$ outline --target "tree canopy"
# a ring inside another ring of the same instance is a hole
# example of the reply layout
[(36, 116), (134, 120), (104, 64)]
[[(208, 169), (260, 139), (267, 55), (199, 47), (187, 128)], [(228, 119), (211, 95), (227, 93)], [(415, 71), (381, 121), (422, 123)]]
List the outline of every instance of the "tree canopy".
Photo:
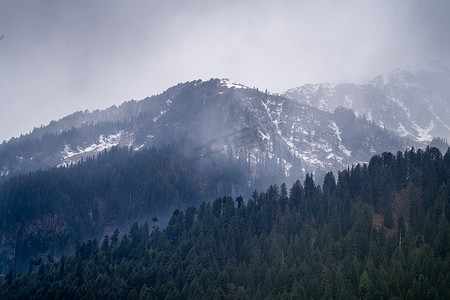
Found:
[(116, 230), (113, 237), (105, 236), (101, 242), (94, 239), (79, 244), (75, 253), (56, 260), (30, 262), (30, 272), (26, 274), (8, 274), (0, 291), (0, 297), (6, 299), (30, 298), (187, 299), (235, 298), (240, 299), (354, 299), (450, 299), (450, 250), (449, 205), (450, 151), (443, 156), (436, 148), (428, 148), (424, 151), (414, 149), (396, 154), (386, 153), (372, 157), (368, 165), (358, 165), (335, 174), (327, 173), (322, 186), (316, 184), (312, 175), (308, 175), (303, 183), (296, 181), (291, 187), (272, 185), (264, 192), (255, 191), (250, 199), (224, 197), (184, 210), (175, 209), (166, 229), (155, 225), (151, 232), (148, 223), (141, 224), (135, 223), (127, 233), (122, 235)]

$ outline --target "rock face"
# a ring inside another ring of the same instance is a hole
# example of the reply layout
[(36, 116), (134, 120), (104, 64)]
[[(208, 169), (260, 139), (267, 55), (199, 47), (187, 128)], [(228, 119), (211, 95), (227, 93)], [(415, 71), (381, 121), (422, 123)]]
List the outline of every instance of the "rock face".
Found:
[(309, 84), (285, 91), (284, 96), (303, 104), (307, 104), (331, 112), (340, 106), (352, 109), (359, 116), (364, 116), (369, 120), (373, 120), (376, 124), (392, 131), (403, 137), (422, 142), (429, 142), (434, 137), (440, 137), (449, 140), (450, 136), (450, 70), (436, 61), (413, 68), (398, 69), (382, 75), (377, 76), (369, 82), (361, 84)]
[[(208, 81), (195, 81), (179, 84), (158, 95), (139, 101), (126, 102), (118, 107), (114, 106), (103, 111), (77, 112), (58, 121), (54, 121), (45, 127), (38, 128), (29, 134), (0, 145), (0, 168), (2, 177), (53, 166), (70, 165), (84, 157), (94, 155), (113, 146), (128, 146), (138, 150), (144, 147), (159, 146), (172, 143), (187, 137), (197, 145), (195, 155), (200, 159), (209, 160), (213, 168), (216, 164), (215, 159), (222, 155), (230, 161), (236, 159), (247, 160), (255, 177), (261, 170), (261, 165), (269, 166), (286, 178), (302, 178), (306, 172), (320, 172), (331, 170), (338, 170), (359, 162), (366, 162), (373, 154), (388, 151), (405, 150), (411, 142), (383, 129), (369, 120), (358, 117), (349, 109), (331, 109), (332, 105), (313, 107), (311, 101), (304, 103), (295, 99), (269, 94), (223, 79), (212, 79)], [(331, 95), (334, 88), (326, 86), (315, 89), (316, 94)], [(303, 87), (297, 94), (306, 93)], [(289, 91), (288, 96), (293, 98), (294, 93)]]

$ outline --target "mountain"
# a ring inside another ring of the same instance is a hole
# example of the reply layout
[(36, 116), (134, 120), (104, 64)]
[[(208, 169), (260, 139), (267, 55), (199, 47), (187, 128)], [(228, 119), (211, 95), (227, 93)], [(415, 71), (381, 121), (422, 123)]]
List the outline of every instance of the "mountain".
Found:
[(328, 84), (309, 84), (288, 90), (282, 95), (300, 103), (310, 105), (332, 113), (339, 106), (353, 109), (357, 115), (373, 121), (377, 124), (404, 137), (410, 138), (415, 141), (428, 142), (434, 137), (439, 137), (446, 140), (450, 140), (450, 69), (435, 61), (430, 63), (411, 68), (402, 68), (377, 76), (366, 83), (358, 84), (345, 83), (336, 85)]
[(51, 255), (42, 259), (30, 260), (29, 273), (19, 275), (11, 269), (5, 276), (4, 284), (0, 286), (0, 298), (7, 299), (271, 299), (449, 299), (450, 249), (450, 190), (448, 186), (450, 178), (450, 150), (443, 156), (436, 147), (394, 154), (386, 152), (372, 157), (368, 165), (360, 165), (338, 172), (337, 177), (331, 172), (327, 173), (322, 186), (318, 186), (309, 174), (302, 184), (298, 180), (289, 188), (285, 185), (270, 185), (265, 193), (255, 191), (250, 199), (225, 197), (184, 210), (175, 210), (166, 228), (162, 229), (154, 223), (152, 231), (147, 224), (134, 223), (126, 234), (121, 235), (118, 230), (99, 241), (95, 238), (79, 245), (74, 253), (58, 259)]
[(319, 177), (324, 175), (324, 170), (338, 170), (359, 162), (366, 162), (376, 152), (403, 150), (411, 146), (411, 142), (377, 126), (372, 122), (356, 116), (351, 110), (341, 109), (329, 112), (276, 95), (267, 94), (227, 80), (212, 79), (208, 81), (195, 81), (179, 84), (158, 95), (139, 101), (128, 101), (118, 107), (114, 106), (102, 111), (78, 112), (40, 128), (36, 128), (29, 134), (11, 140), (0, 145), (0, 173), (2, 177), (55, 166), (67, 166), (85, 157), (94, 155), (113, 146), (127, 146), (137, 150), (148, 147), (172, 143), (186, 137), (195, 145), (195, 153), (183, 153), (183, 155), (196, 155), (198, 159), (208, 160), (214, 169), (220, 156), (231, 161), (239, 160), (248, 162), (254, 179), (263, 176), (260, 165), (271, 165), (273, 170), (291, 180), (304, 177), (307, 172), (316, 172)]
[(356, 117), (351, 109), (340, 108), (331, 113), (276, 95), (269, 94), (227, 80), (213, 79), (207, 81), (195, 81), (179, 84), (158, 95), (139, 101), (130, 101), (103, 111), (79, 112), (0, 145), (0, 162), (3, 180), (0, 184), (0, 272), (13, 266), (23, 270), (30, 259), (51, 253), (60, 253), (87, 238), (107, 233), (114, 227), (124, 226), (135, 218), (163, 218), (176, 208), (183, 209), (190, 205), (195, 206), (201, 201), (228, 195), (249, 197), (254, 189), (264, 189), (270, 184), (290, 183), (314, 173), (315, 182), (322, 182), (326, 171), (339, 171), (361, 162), (367, 162), (376, 153), (402, 151), (410, 146), (408, 141), (362, 118)]
[[(394, 162), (404, 167), (402, 157), (409, 155), (420, 161), (424, 152), (420, 150), (402, 152), (416, 142), (377, 125), (373, 120), (357, 116), (351, 108), (337, 107), (332, 111), (326, 111), (287, 97), (265, 93), (225, 79), (212, 79), (208, 81), (198, 80), (179, 84), (160, 94), (138, 101), (128, 101), (118, 107), (113, 106), (105, 110), (78, 112), (0, 145), (0, 210), (1, 214), (0, 235), (0, 265), (2, 273), (13, 267), (22, 272), (29, 262), (30, 270), (51, 253), (58, 256), (84, 240), (112, 233), (112, 228), (123, 226), (135, 219), (161, 219), (175, 209), (181, 209), (220, 197), (258, 197), (257, 189), (294, 182), (301, 178), (309, 197), (322, 195), (322, 187), (316, 186), (314, 181), (326, 187), (327, 171), (337, 172), (341, 186), (339, 199), (361, 201), (358, 196), (374, 195), (370, 206), (376, 213), (377, 220), (383, 215), (387, 228), (393, 230), (398, 216), (389, 213), (392, 202), (404, 207), (406, 203), (393, 201), (403, 194), (392, 194), (390, 189), (383, 189), (395, 178), (396, 185), (404, 183), (403, 175), (414, 184), (423, 179), (416, 176), (415, 162), (398, 172), (376, 173)], [(324, 221), (324, 207), (310, 198), (300, 211), (311, 214), (305, 224)], [(437, 187), (433, 182), (434, 174), (424, 176), (425, 188), (413, 191), (424, 194), (423, 213), (428, 212)], [(379, 174), (370, 183), (370, 187), (364, 186), (367, 195), (358, 188), (346, 194), (344, 185), (357, 185), (362, 178), (346, 176), (355, 169), (365, 175)], [(429, 148), (425, 151), (428, 158), (433, 156), (442, 165), (442, 155)], [(353, 208), (342, 202), (342, 212), (346, 214)], [(178, 239), (180, 232), (173, 231), (169, 235), (171, 239)], [(298, 182), (290, 193), (298, 194)], [(439, 176), (443, 176), (445, 169), (439, 166)], [(214, 210), (221, 210), (219, 201)], [(94, 241), (88, 248), (97, 248)], [(320, 215), (315, 215), (316, 210), (323, 211)], [(424, 216), (418, 211), (416, 217)], [(269, 214), (268, 206), (263, 210)]]

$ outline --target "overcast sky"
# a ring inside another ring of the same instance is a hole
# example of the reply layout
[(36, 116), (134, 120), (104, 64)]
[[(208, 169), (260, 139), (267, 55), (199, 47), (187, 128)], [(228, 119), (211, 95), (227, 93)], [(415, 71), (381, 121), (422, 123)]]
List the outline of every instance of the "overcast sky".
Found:
[(199, 1), (174, 0), (148, 1), (122, 1), (0, 0), (0, 141), (28, 132), (41, 125), (79, 110), (104, 108), (133, 99), (141, 99), (161, 92), (175, 84), (196, 79), (225, 78), (253, 87), (277, 93), (305, 83), (324, 82), (338, 83), (349, 78), (370, 77), (404, 66), (412, 66), (436, 59), (450, 67), (450, 0), (416, 1), (412, 0), (334, 1), (252, 1)]

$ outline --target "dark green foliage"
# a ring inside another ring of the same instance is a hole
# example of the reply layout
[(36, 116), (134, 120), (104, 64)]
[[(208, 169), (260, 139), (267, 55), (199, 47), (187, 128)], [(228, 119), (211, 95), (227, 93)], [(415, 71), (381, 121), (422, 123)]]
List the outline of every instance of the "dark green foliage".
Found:
[[(448, 207), (450, 200), (448, 185), (448, 153), (443, 157), (436, 154), (432, 148), (422, 151), (410, 151), (401, 157), (387, 154), (374, 158), (368, 166), (357, 166), (339, 173), (337, 184), (332, 173), (326, 175), (322, 189), (309, 174), (303, 184), (295, 181), (288, 196), (286, 186), (271, 185), (265, 193), (254, 192), (252, 198), (245, 202), (240, 198), (222, 197), (210, 203), (202, 203), (199, 208), (189, 207), (185, 211), (175, 210), (166, 229), (161, 230), (157, 225), (150, 233), (148, 224), (134, 224), (128, 233), (120, 237), (117, 230), (111, 238), (105, 236), (102, 242), (91, 240), (79, 245), (75, 254), (62, 258), (57, 262), (41, 263), (28, 274), (21, 274), (13, 281), (9, 273), (0, 291), (0, 298), (9, 299), (25, 298), (156, 299), (339, 299), (450, 299), (450, 236)], [(423, 175), (425, 171), (438, 177), (437, 190), (427, 194)], [(423, 225), (418, 220), (424, 199), (431, 196)], [(383, 226), (380, 218), (386, 219), (387, 202), (392, 215), (392, 226)], [(407, 173), (397, 171), (399, 165), (406, 167)]]
[[(0, 233), (15, 235), (14, 251), (15, 255), (14, 261), (5, 259), (0, 261), (0, 271), (6, 272), (13, 267), (20, 270), (26, 268), (30, 257), (34, 257), (38, 254), (48, 252), (59, 253), (67, 249), (72, 249), (78, 243), (86, 239), (103, 234), (104, 228), (121, 225), (131, 219), (143, 218), (149, 215), (163, 215), (177, 207), (185, 207), (198, 204), (202, 196), (195, 186), (193, 176), (180, 176), (183, 166), (172, 164), (170, 168), (167, 166), (176, 154), (175, 146), (166, 146), (161, 149), (146, 149), (136, 152), (126, 148), (114, 148), (103, 152), (95, 158), (90, 158), (69, 167), (52, 168), (46, 171), (39, 171), (13, 177), (0, 185)], [(111, 243), (115, 245), (117, 237), (113, 236)]]

